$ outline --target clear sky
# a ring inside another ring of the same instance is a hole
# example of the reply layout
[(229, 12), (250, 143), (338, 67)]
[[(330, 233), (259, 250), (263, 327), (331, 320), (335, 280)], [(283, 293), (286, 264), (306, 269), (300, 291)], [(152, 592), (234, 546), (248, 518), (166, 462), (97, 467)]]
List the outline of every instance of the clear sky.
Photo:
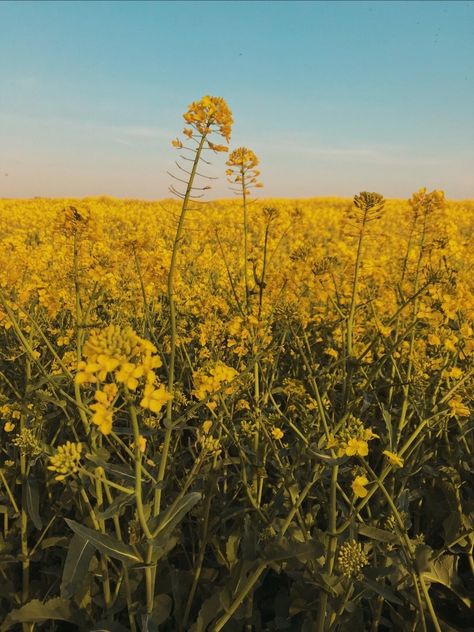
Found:
[[(0, 197), (108, 195), (150, 199), (168, 197), (169, 176), (176, 154), (169, 142), (182, 131), (182, 114), (190, 102), (206, 94), (225, 97), (235, 117), (231, 147), (246, 145), (260, 155), (264, 188), (259, 195), (298, 197), (325, 195), (352, 195), (361, 190), (376, 190), (388, 197), (407, 197), (421, 186), (444, 189), (449, 198), (474, 198), (474, 1), (326, 2), (239, 2), (0, 2)], [(229, 196), (221, 153), (208, 173), (221, 176), (214, 187), (213, 196)]]

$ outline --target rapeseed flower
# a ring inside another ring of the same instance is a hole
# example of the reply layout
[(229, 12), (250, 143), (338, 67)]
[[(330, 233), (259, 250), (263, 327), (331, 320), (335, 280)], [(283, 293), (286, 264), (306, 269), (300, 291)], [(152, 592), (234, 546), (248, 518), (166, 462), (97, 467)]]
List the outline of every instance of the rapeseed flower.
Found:
[(71, 476), (79, 471), (82, 451), (82, 443), (74, 443), (67, 441), (66, 443), (58, 447), (55, 454), (49, 458), (50, 465), (48, 466), (48, 470), (56, 472), (55, 481), (63, 481), (67, 476)]
[(388, 450), (384, 450), (383, 453), (386, 456), (390, 463), (400, 468), (404, 467), (404, 459), (398, 455)]
[(367, 496), (368, 492), (366, 486), (369, 482), (366, 476), (362, 475), (358, 475), (360, 476), (356, 476), (351, 486), (354, 493), (356, 497), (363, 498)]

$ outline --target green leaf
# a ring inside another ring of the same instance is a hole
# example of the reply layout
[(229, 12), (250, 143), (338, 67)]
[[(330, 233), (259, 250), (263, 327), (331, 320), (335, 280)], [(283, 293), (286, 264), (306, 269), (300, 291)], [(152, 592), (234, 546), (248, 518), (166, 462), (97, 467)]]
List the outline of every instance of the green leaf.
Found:
[(205, 632), (208, 628), (209, 624), (214, 620), (219, 613), (221, 609), (220, 593), (216, 589), (213, 593), (210, 598), (204, 601), (199, 612), (197, 619), (190, 629), (190, 632)]
[(90, 543), (102, 553), (111, 557), (119, 560), (127, 564), (138, 563), (143, 561), (136, 553), (132, 547), (110, 536), (98, 532), (92, 529), (86, 527), (70, 519), (64, 519), (72, 531)]
[(195, 492), (191, 492), (173, 504), (171, 507), (158, 517), (158, 523), (154, 529), (154, 536), (165, 533), (169, 534), (191, 509), (200, 501), (202, 496), (201, 493)]
[[(151, 564), (155, 564), (175, 547), (179, 540), (175, 537), (162, 534), (156, 538), (147, 541), (147, 544), (151, 546), (153, 550), (151, 560), (150, 559)], [(132, 568), (136, 570), (143, 568), (145, 568), (149, 565), (145, 563), (139, 564), (134, 564)]]
[(122, 493), (116, 497), (106, 510), (101, 512), (97, 512), (97, 518), (100, 520), (106, 520), (112, 518), (116, 515), (119, 514), (121, 509), (129, 505), (134, 503), (136, 500), (135, 494)]
[(115, 464), (111, 464), (96, 456), (91, 454), (87, 454), (86, 458), (104, 469), (104, 471), (119, 479), (119, 480), (126, 481), (131, 485), (134, 485), (135, 479), (134, 471), (129, 467)]
[(95, 547), (87, 540), (78, 535), (74, 535), (71, 540), (64, 566), (60, 591), (61, 597), (66, 598), (72, 598), (82, 586), (85, 576), (88, 571), (91, 560), (95, 552)]
[(395, 593), (390, 587), (383, 583), (372, 580), (368, 578), (366, 578), (360, 582), (372, 592), (374, 592), (382, 597), (386, 600), (392, 603), (402, 606), (403, 602)]
[(470, 598), (462, 594), (464, 591), (463, 585), (457, 573), (457, 557), (453, 555), (443, 555), (438, 559), (430, 562), (428, 571), (423, 573), (424, 579), (430, 582), (440, 584), (444, 586), (455, 595), (469, 608), (471, 608), (472, 603)]
[(241, 533), (233, 533), (228, 536), (226, 547), (226, 558), (230, 568), (232, 568), (238, 559), (238, 551), (241, 538)]
[(358, 527), (358, 534), (367, 537), (370, 539), (382, 542), (386, 542), (388, 543), (397, 541), (397, 535), (391, 532), (381, 529), (367, 525), (361, 524)]
[(36, 480), (28, 478), (26, 481), (26, 492), (27, 510), (28, 514), (37, 530), (41, 530), (43, 526), (41, 518), (39, 512), (39, 497), (38, 484)]
[(155, 624), (159, 626), (167, 620), (171, 612), (173, 603), (171, 597), (166, 594), (160, 594), (154, 597), (154, 603), (152, 615), (152, 619)]
[(52, 620), (73, 621), (74, 617), (70, 605), (69, 601), (62, 598), (54, 598), (44, 603), (37, 599), (32, 600), (18, 609), (14, 610), (8, 614), (1, 627), (0, 632), (7, 632), (14, 625), (18, 623), (39, 623)]
[(286, 560), (294, 558), (315, 559), (324, 554), (324, 546), (315, 540), (310, 540), (306, 542), (289, 542), (285, 539), (280, 542), (271, 544), (265, 548), (263, 559), (269, 562), (273, 562)]

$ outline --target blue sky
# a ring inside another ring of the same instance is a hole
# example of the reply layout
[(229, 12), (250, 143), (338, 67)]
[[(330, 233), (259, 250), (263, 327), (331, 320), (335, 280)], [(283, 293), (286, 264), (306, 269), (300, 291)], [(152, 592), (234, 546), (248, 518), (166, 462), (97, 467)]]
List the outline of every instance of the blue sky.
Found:
[[(0, 197), (108, 195), (150, 199), (167, 197), (176, 152), (169, 143), (183, 128), (181, 116), (190, 102), (206, 94), (225, 97), (235, 118), (231, 147), (246, 145), (259, 154), (264, 188), (259, 195), (298, 197), (325, 195), (352, 195), (361, 190), (376, 190), (389, 197), (406, 197), (421, 186), (444, 189), (450, 198), (474, 198), (474, 2), (401, 2), (258, 2), (230, 2), (0, 2)], [(224, 158), (220, 155), (207, 173), (220, 176), (210, 196), (230, 196), (224, 177)]]

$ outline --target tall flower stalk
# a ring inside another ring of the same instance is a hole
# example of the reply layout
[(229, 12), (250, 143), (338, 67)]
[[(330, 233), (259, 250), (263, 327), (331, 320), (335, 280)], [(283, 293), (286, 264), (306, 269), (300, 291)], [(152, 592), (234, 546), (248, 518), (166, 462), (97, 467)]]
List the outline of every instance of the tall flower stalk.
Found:
[(239, 147), (230, 154), (229, 159), (226, 164), (229, 167), (226, 172), (229, 182), (233, 185), (232, 190), (237, 194), (242, 196), (243, 222), (244, 234), (244, 276), (245, 292), (247, 313), (250, 313), (250, 299), (248, 265), (248, 197), (252, 188), (260, 188), (264, 185), (257, 180), (261, 172), (256, 168), (259, 163), (259, 159), (253, 151), (245, 147)]
[[(190, 203), (194, 199), (202, 197), (204, 193), (211, 186), (195, 187), (196, 176), (202, 177), (197, 171), (200, 161), (204, 160), (202, 156), (203, 151), (227, 152), (227, 145), (217, 144), (209, 139), (210, 135), (215, 133), (222, 137), (227, 144), (230, 140), (231, 130), (233, 121), (231, 112), (224, 99), (219, 97), (204, 96), (201, 100), (191, 103), (183, 117), (187, 125), (183, 131), (185, 142), (177, 138), (172, 143), (175, 148), (189, 152), (190, 156), (181, 155), (182, 160), (192, 163), (190, 171), (178, 163), (178, 168), (188, 176), (187, 180), (173, 176), (175, 180), (186, 184), (185, 192), (181, 192), (172, 185), (169, 190), (183, 200), (176, 231), (167, 281), (167, 290), (170, 315), (170, 354), (168, 378), (168, 391), (172, 397), (174, 391), (175, 367), (177, 339), (175, 289), (175, 279), (179, 246), (183, 233), (185, 219)], [(172, 430), (172, 398), (167, 402), (166, 417), (166, 431), (158, 476), (158, 484), (164, 479), (170, 446)], [(159, 515), (161, 502), (161, 488), (156, 489), (154, 508), (154, 515)], [(189, 147), (184, 143), (193, 144)]]

